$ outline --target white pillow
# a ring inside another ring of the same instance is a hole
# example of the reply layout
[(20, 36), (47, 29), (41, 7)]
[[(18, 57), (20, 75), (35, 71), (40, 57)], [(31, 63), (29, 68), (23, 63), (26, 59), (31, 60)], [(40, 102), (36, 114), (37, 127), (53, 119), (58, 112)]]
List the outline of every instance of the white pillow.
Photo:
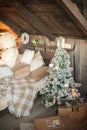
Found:
[(45, 65), (43, 58), (40, 53), (39, 50), (35, 55), (33, 60), (31, 61), (30, 66), (30, 70), (31, 72), (37, 69), (38, 68), (39, 68), (44, 65)]
[(0, 39), (0, 48), (10, 48), (16, 45), (16, 40), (14, 35), (9, 33), (10, 32), (7, 32), (1, 36)]
[(20, 62), (28, 64), (30, 64), (30, 63), (34, 56), (35, 52), (36, 51), (26, 49), (23, 54)]
[(18, 49), (13, 47), (11, 48), (5, 50), (7, 51), (4, 51), (2, 55), (2, 59), (5, 64), (6, 66), (7, 64), (10, 68), (14, 67), (17, 57), (19, 53), (18, 54)]
[(13, 72), (6, 66), (4, 67), (0, 67), (0, 78), (11, 76), (13, 75)]

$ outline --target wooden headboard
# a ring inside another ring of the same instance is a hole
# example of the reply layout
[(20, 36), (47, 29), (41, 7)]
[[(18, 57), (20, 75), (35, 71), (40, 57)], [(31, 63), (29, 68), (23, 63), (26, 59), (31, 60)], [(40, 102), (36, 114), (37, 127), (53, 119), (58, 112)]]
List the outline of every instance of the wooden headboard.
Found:
[(46, 64), (48, 66), (54, 54), (53, 52), (47, 52), (41, 51), (41, 54), (44, 60), (44, 61)]

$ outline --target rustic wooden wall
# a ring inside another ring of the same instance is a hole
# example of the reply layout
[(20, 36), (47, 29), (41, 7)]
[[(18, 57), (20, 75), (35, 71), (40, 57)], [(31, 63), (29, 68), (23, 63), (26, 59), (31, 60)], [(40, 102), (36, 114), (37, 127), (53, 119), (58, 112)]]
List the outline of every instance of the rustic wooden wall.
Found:
[(82, 96), (87, 97), (87, 40), (77, 39), (66, 39), (66, 41), (73, 45), (75, 45), (75, 48), (71, 54), (70, 52), (71, 60), (72, 63), (70, 64), (73, 66), (74, 72), (73, 71), (75, 82), (78, 82), (82, 84), (80, 90)]
[(76, 41), (75, 46), (75, 53), (74, 51), (75, 55), (75, 80), (81, 82), (82, 83), (81, 90), (82, 95), (87, 96), (87, 40), (76, 40), (75, 43)]
[[(71, 65), (69, 66), (73, 67), (72, 75), (74, 78), (75, 82), (78, 82), (82, 84), (81, 88), (80, 89), (81, 95), (85, 97), (87, 97), (87, 40), (77, 39), (71, 38), (73, 39), (69, 38), (66, 38), (65, 41), (65, 43), (71, 44), (71, 45), (73, 49), (69, 50), (66, 49), (70, 56), (70, 59)], [(48, 60), (49, 59), (48, 63), (49, 62), (51, 58), (51, 54), (53, 56), (54, 53), (57, 46), (56, 43), (57, 45), (56, 41), (52, 42), (51, 41), (47, 41), (47, 44), (45, 40), (47, 40), (46, 37), (42, 37), (38, 36), (40, 37), (40, 41), (38, 38), (38, 40), (40, 44), (38, 46), (34, 47), (34, 49), (39, 50), (43, 51), (42, 52), (43, 57)], [(30, 42), (27, 46), (27, 48), (30, 48), (32, 45)], [(44, 44), (43, 42), (44, 40)]]

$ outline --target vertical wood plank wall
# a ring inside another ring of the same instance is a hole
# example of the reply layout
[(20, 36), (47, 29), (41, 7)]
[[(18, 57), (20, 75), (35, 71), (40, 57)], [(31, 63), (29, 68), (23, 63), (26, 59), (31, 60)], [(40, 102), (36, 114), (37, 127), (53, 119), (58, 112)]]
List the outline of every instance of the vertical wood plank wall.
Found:
[(75, 50), (74, 54), (75, 52), (75, 79), (78, 83), (78, 81), (81, 82), (82, 85), (80, 90), (81, 90), (82, 95), (87, 96), (86, 94), (87, 92), (87, 40), (76, 40), (75, 46), (76, 44)]
[(74, 76), (75, 82), (78, 82), (82, 84), (80, 90), (82, 96), (87, 97), (87, 40), (78, 39), (74, 39), (70, 40), (72, 39), (67, 39), (67, 43), (69, 41), (70, 44), (74, 44), (75, 46), (75, 48), (73, 52), (71, 53), (73, 53), (72, 56), (70, 55), (72, 59), (70, 60), (73, 61), (72, 65), (74, 69)]

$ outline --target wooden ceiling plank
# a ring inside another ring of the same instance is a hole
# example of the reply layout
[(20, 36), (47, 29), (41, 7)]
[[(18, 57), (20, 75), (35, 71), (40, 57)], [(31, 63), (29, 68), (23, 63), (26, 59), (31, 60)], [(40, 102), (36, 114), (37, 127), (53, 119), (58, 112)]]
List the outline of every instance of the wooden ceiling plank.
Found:
[(25, 5), (23, 5), (18, 1), (13, 1), (12, 4), (10, 0), (9, 4), (14, 7), (15, 7), (18, 14), (22, 16), (20, 17), (24, 17), (22, 18), (29, 22), (32, 26), (39, 30), (41, 33), (42, 34), (46, 36), (51, 40), (55, 40), (56, 37), (52, 34), (50, 30), (46, 27), (44, 23), (39, 20), (35, 15), (27, 10), (24, 6)]
[[(46, 14), (41, 12), (41, 13), (38, 13), (36, 12), (36, 16), (39, 17), (39, 19), (41, 19), (41, 21), (43, 21), (45, 23), (45, 25), (47, 25), (47, 26), (50, 29), (51, 28), (51, 31), (52, 33), (57, 31), (60, 31), (62, 33), (62, 30), (64, 32), (64, 28), (61, 29), (61, 26), (58, 23), (56, 19), (52, 13), (47, 13)], [(48, 24), (49, 23), (49, 24)], [(63, 29), (63, 30), (62, 29)]]
[(39, 3), (41, 4), (27, 4), (26, 7), (28, 7), (31, 12), (58, 12), (56, 11), (61, 12), (63, 11), (60, 7), (59, 8), (57, 4), (49, 4), (51, 3), (47, 4), (43, 4)]
[[(6, 15), (7, 16), (11, 18), (9, 19), (11, 19), (17, 23), (22, 29), (23, 30), (30, 34), (34, 32), (32, 31), (36, 30), (30, 26), (27, 22), (22, 19), (15, 13), (13, 14), (12, 12), (8, 13), (9, 12), (5, 13)], [(38, 32), (37, 30), (36, 32)], [(35, 34), (36, 34), (36, 33), (35, 32)]]
[(9, 18), (4, 15), (5, 14), (0, 13), (0, 21), (1, 21), (8, 26), (16, 33), (18, 34), (16, 35), (21, 35), (21, 29), (16, 25), (15, 25), (14, 21), (13, 21)]
[(82, 3), (87, 4), (87, 0), (73, 0), (71, 1), (79, 4), (84, 4)]
[[(55, 4), (38, 4), (40, 5), (36, 4), (27, 4), (29, 5), (26, 4), (24, 5), (30, 9), (30, 11), (35, 12), (44, 12), (42, 11), (46, 12), (50, 12), (50, 11), (54, 12), (59, 11), (57, 12), (62, 12), (62, 9)], [(0, 7), (0, 11), (3, 12), (14, 12), (15, 10), (15, 8), (11, 7)]]
[(80, 12), (77, 6), (76, 7), (76, 3), (75, 5), (71, 0), (60, 0), (62, 1), (55, 0), (59, 6), (59, 4), (60, 4), (69, 16), (72, 20), (73, 19), (76, 24), (81, 31), (82, 29), (82, 31), (86, 36), (87, 34), (87, 21), (86, 20)]
[(0, 7), (0, 12), (14, 12), (15, 10), (15, 8), (11, 7)]

